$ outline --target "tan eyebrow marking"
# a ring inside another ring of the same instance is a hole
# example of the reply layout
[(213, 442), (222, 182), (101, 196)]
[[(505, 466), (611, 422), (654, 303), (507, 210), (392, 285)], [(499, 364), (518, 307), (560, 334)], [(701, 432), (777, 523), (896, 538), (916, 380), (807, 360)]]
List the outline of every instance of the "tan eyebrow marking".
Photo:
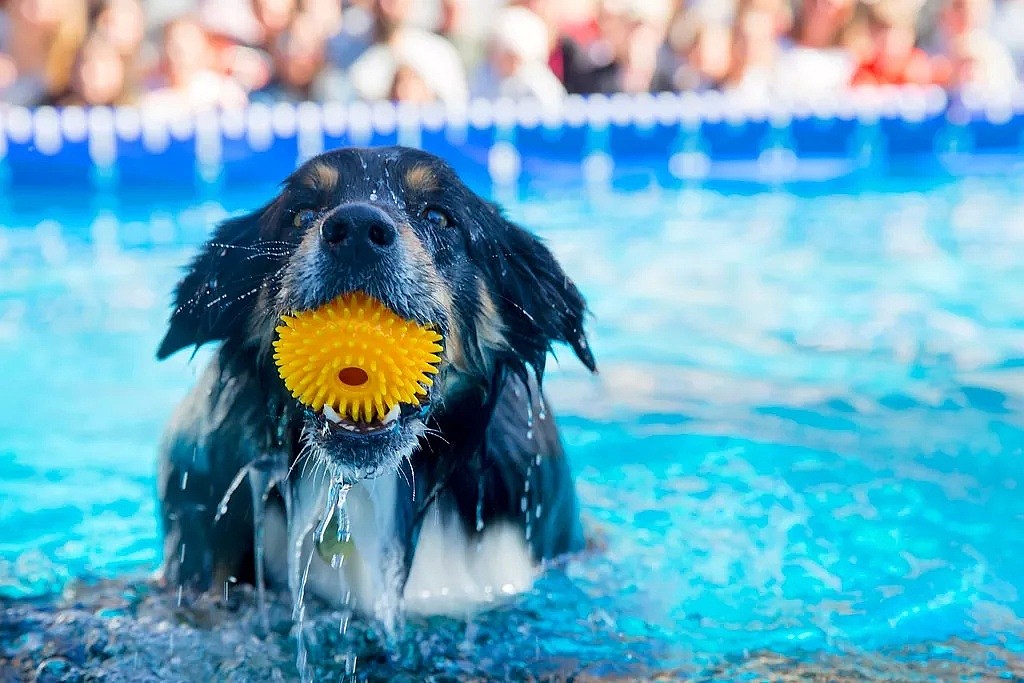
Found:
[(303, 179), (303, 183), (312, 189), (317, 190), (329, 191), (335, 189), (339, 181), (339, 174), (337, 169), (332, 165), (325, 163), (317, 163), (308, 170)]
[(412, 190), (420, 192), (427, 192), (439, 189), (439, 184), (438, 179), (433, 169), (427, 165), (418, 165), (408, 170), (405, 174), (404, 178), (406, 186)]

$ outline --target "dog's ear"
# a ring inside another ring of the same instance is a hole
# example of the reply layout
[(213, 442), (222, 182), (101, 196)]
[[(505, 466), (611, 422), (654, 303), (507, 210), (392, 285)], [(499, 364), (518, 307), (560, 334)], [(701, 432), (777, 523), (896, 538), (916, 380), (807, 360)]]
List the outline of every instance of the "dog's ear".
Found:
[(584, 331), (584, 319), (587, 313), (586, 302), (574, 283), (565, 273), (549, 249), (534, 235), (502, 217), (489, 259), (494, 270), (491, 284), (502, 319), (506, 343), (519, 358), (533, 366), (539, 376), (543, 371), (546, 357), (554, 341), (568, 344), (582, 363), (591, 371), (596, 371), (596, 363)]
[(272, 259), (255, 257), (259, 254), (260, 224), (264, 209), (256, 212), (227, 220), (220, 224), (187, 269), (185, 277), (177, 284), (174, 307), (169, 322), (169, 328), (157, 351), (157, 359), (163, 359), (181, 349), (191, 346), (197, 348), (207, 342), (226, 339), (239, 331), (256, 298), (251, 290), (259, 286)]

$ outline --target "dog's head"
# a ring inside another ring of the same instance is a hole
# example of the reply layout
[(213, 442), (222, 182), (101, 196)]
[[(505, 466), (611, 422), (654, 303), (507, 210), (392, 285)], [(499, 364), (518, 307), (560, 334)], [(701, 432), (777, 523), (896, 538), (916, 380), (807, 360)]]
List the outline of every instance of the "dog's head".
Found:
[[(425, 152), (404, 148), (334, 150), (310, 160), (286, 180), (280, 194), (260, 211), (221, 223), (178, 286), (176, 307), (158, 354), (161, 359), (182, 348), (219, 340), (236, 349), (254, 352), (267, 386), (269, 407), (301, 416), (306, 445), (338, 474), (351, 478), (372, 475), (411, 454), (432, 413), (441, 413), (460, 400), (483, 400), (508, 372), (541, 374), (552, 342), (566, 342), (589, 369), (596, 367), (583, 330), (585, 301), (546, 247), (532, 235), (505, 219), (498, 208), (470, 191), (443, 161)], [(272, 345), (281, 316), (325, 305), (342, 294), (361, 291), (383, 302), (401, 317), (434, 326), (443, 336), (444, 352), (440, 372), (422, 406), (403, 405), (397, 419), (356, 425), (304, 409), (288, 396), (272, 365)]]

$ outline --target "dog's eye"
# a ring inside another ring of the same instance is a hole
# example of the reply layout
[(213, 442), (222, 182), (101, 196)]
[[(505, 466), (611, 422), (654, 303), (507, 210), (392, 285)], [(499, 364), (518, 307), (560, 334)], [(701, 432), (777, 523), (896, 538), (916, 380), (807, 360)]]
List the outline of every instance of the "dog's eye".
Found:
[(443, 210), (436, 207), (426, 207), (421, 214), (423, 218), (436, 227), (441, 228), (450, 227), (453, 223), (451, 217)]
[(305, 209), (297, 212), (293, 219), (293, 225), (297, 228), (307, 227), (316, 215), (316, 212), (310, 209)]

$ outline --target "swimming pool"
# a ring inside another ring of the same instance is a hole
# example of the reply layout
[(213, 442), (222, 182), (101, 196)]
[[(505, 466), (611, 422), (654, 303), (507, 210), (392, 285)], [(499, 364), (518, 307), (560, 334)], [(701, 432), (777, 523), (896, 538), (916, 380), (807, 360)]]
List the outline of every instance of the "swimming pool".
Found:
[[(954, 178), (890, 176), (772, 189), (693, 183), (506, 197), (510, 215), (544, 236), (592, 303), (592, 342), (602, 373), (594, 379), (570, 362), (552, 366), (547, 384), (577, 477), (586, 523), (599, 549), (554, 568), (530, 595), (466, 625), (440, 620), (399, 637), (391, 658), (364, 659), (358, 671), (367, 676), (426, 669), (441, 674), (584, 672), (592, 676), (709, 672), (761, 650), (802, 658), (882, 652), (923, 662), (964, 657), (951, 641), (979, 648), (980, 667), (1009, 675), (1024, 646), (1024, 499), (1020, 493), (1024, 463), (1024, 174)], [(0, 410), (0, 597), (51, 595), (71, 577), (148, 573), (160, 561), (154, 485), (155, 445), (170, 411), (202, 368), (205, 355), (154, 361), (175, 278), (214, 220), (265, 201), (271, 185), (195, 194), (13, 192), (0, 205), (0, 354), (5, 360)]]

